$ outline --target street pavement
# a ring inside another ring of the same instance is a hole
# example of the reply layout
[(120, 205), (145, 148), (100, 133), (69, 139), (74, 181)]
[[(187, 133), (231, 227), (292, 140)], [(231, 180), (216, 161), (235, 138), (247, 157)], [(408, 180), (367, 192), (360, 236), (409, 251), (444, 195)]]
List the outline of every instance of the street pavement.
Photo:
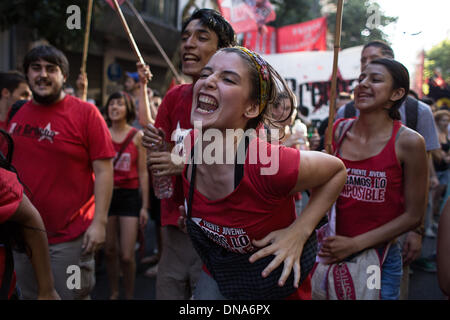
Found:
[[(413, 268), (413, 272), (410, 276), (409, 300), (445, 300), (446, 298), (441, 291), (438, 285), (437, 276), (436, 272), (427, 272)], [(155, 278), (146, 278), (143, 274), (148, 265), (142, 265), (138, 263), (136, 275), (135, 294), (135, 299), (142, 300), (155, 300)], [(107, 275), (104, 260), (97, 271), (96, 286), (91, 295), (92, 299), (97, 300), (107, 300), (109, 297), (109, 293)], [(145, 247), (146, 255), (152, 255), (155, 247), (154, 230), (154, 224), (150, 222), (145, 233), (149, 235), (146, 239), (146, 243)], [(435, 253), (436, 247), (436, 238), (425, 237), (422, 250), (422, 256), (427, 257)], [(123, 287), (119, 298), (123, 297)]]

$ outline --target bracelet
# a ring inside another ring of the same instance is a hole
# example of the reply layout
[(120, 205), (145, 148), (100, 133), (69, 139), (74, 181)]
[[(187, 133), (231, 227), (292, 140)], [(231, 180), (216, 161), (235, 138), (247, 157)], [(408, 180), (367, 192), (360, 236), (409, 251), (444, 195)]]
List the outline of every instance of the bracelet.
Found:
[(423, 237), (425, 233), (425, 229), (424, 226), (420, 226), (418, 227), (412, 231), (418, 234)]

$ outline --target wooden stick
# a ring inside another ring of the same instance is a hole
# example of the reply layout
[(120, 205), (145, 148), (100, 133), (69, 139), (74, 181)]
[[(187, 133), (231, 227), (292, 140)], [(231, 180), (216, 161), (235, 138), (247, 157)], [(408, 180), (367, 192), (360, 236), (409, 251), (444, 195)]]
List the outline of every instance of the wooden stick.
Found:
[(135, 53), (138, 60), (141, 64), (145, 65), (144, 59), (143, 59), (141, 54), (137, 46), (133, 36), (124, 17), (117, 0), (112, 0), (116, 9), (116, 11), (128, 37), (128, 39)]
[(332, 145), (332, 131), (334, 120), (335, 115), (337, 80), (338, 58), (340, 48), (341, 36), (342, 22), (343, 0), (338, 0), (337, 8), (335, 33), (334, 46), (334, 54), (332, 76), (331, 85), (330, 102), (328, 123), (328, 127), (326, 137), (326, 150), (329, 154), (333, 154)]
[[(84, 38), (84, 43), (82, 56), (82, 60), (80, 72), (84, 75), (86, 74), (86, 69), (87, 57), (89, 42), (89, 38), (91, 22), (93, 0), (89, 0), (88, 5), (86, 19), (86, 26)], [(87, 89), (86, 85), (83, 89), (81, 100), (86, 101), (87, 97)]]
[(136, 9), (134, 5), (128, 0), (125, 0), (125, 1), (129, 7), (133, 12), (138, 19), (142, 26), (158, 49), (174, 75), (179, 83), (181, 83), (182, 82), (181, 77), (168, 57), (161, 45), (147, 25), (144, 21), (142, 17)]

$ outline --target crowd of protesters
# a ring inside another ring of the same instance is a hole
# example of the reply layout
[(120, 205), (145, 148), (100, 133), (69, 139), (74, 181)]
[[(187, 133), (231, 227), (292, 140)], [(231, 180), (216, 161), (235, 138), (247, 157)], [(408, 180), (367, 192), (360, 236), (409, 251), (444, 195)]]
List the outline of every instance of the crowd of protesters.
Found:
[[(435, 264), (440, 287), (449, 296), (449, 216), (450, 110), (446, 107), (437, 108), (430, 99), (414, 97), (409, 88), (409, 73), (386, 43), (377, 40), (367, 43), (361, 52), (361, 74), (354, 92), (342, 92), (337, 96), (335, 125), (328, 129), (328, 118), (317, 125), (311, 124), (296, 105), (295, 95), (279, 74), (257, 53), (236, 45), (236, 36), (230, 24), (215, 10), (201, 9), (195, 11), (182, 25), (179, 49), (183, 74), (192, 79), (192, 83), (176, 85), (163, 95), (151, 87), (151, 72), (148, 66), (137, 62), (136, 69), (126, 73), (124, 90), (112, 93), (102, 108), (80, 98), (88, 86), (87, 74), (80, 74), (74, 88), (67, 84), (69, 64), (63, 52), (50, 45), (38, 45), (25, 55), (22, 72), (0, 72), (0, 126), (2, 130), (0, 181), (0, 278), (1, 298), (32, 299), (89, 299), (95, 284), (95, 268), (101, 258), (106, 263), (110, 299), (118, 299), (122, 279), (125, 299), (134, 299), (137, 263), (148, 265), (145, 276), (156, 277), (156, 299), (311, 299), (316, 260), (332, 264), (350, 260), (373, 247), (385, 258), (379, 261), (382, 272), (380, 299), (408, 299), (409, 266), (420, 263), (423, 237), (439, 237), (436, 254), (421, 263)], [(152, 185), (152, 177), (171, 176), (174, 195), (158, 200)], [(278, 172), (266, 175), (260, 173), (268, 168), (256, 150), (263, 148), (270, 155), (278, 154)], [(196, 156), (218, 146), (224, 149), (218, 163), (196, 162)], [(136, 261), (135, 248), (143, 245), (149, 236), (156, 240), (155, 253)], [(81, 286), (69, 286), (67, 270), (71, 266), (80, 266)], [(233, 142), (197, 141), (212, 128)], [(335, 232), (322, 239), (316, 238), (316, 229), (336, 224)], [(332, 137), (333, 155), (326, 154), (327, 135)], [(144, 233), (150, 218), (155, 225), (155, 234)], [(170, 150), (156, 151), (155, 146), (168, 143)], [(193, 125), (201, 120), (201, 128)]]

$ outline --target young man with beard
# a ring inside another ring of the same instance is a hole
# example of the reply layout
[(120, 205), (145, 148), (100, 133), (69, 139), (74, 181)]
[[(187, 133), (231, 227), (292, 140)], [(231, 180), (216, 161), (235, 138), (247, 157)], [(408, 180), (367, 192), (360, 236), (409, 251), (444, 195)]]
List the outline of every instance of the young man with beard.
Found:
[[(64, 93), (63, 86), (68, 76), (69, 66), (67, 59), (62, 52), (52, 46), (38, 46), (29, 51), (24, 58), (23, 68), (34, 98), (22, 106), (10, 120), (8, 129), (14, 140), (16, 146), (12, 163), (20, 174), (19, 178), (27, 187), (31, 201), (41, 214), (48, 235), (51, 264), (56, 289), (62, 299), (82, 299), (87, 298), (95, 282), (93, 254), (104, 243), (108, 209), (112, 193), (113, 175), (112, 159), (115, 154), (111, 141), (111, 137), (104, 121), (96, 107)], [(25, 299), (36, 299), (36, 281), (29, 259), (25, 254), (16, 254), (15, 258), (18, 283)], [(81, 279), (76, 279), (77, 273), (73, 266), (78, 266), (81, 273)]]
[[(155, 125), (148, 125), (144, 132), (143, 145), (151, 150), (153, 144), (161, 141), (158, 128), (164, 130), (166, 142), (173, 144), (182, 144), (183, 139), (193, 127), (190, 122), (190, 117), (194, 83), (199, 79), (201, 70), (218, 49), (235, 45), (235, 34), (231, 26), (217, 11), (209, 9), (201, 9), (196, 11), (184, 22), (182, 27), (180, 48), (183, 73), (192, 77), (193, 83), (176, 86), (166, 94), (158, 110)], [(201, 270), (202, 263), (192, 245), (188, 235), (177, 228), (177, 221), (180, 215), (178, 207), (184, 203), (181, 175), (184, 165), (175, 165), (171, 160), (171, 156), (170, 152), (152, 152), (148, 158), (148, 162), (152, 170), (158, 170), (158, 175), (173, 176), (174, 190), (173, 194), (170, 198), (161, 200), (162, 251), (158, 269), (156, 285), (156, 299), (189, 299)]]

